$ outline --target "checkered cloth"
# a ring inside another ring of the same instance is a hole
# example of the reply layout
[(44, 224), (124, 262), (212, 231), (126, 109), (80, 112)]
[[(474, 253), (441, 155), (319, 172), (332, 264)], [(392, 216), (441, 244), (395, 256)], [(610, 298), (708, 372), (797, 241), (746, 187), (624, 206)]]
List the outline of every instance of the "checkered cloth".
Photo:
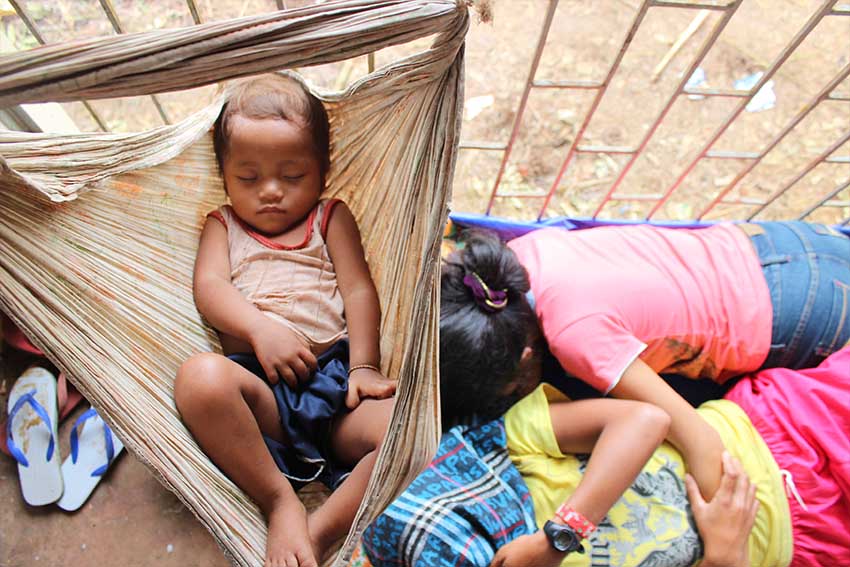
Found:
[(500, 419), (481, 425), (465, 425), (454, 427), (443, 435), (436, 455), (432, 462), (394, 502), (368, 527), (363, 536), (363, 548), (374, 567), (424, 566), (433, 567), (488, 567), (497, 549), (515, 538), (536, 531), (532, 500), (523, 479), (512, 463), (507, 452), (504, 420)]

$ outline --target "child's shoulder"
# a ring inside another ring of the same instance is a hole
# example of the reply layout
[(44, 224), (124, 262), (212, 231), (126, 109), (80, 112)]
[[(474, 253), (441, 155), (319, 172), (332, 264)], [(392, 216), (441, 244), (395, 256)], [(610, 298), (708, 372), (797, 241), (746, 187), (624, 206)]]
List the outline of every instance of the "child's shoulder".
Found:
[(220, 222), (226, 229), (231, 224), (235, 216), (230, 205), (226, 204), (214, 209), (206, 214), (206, 219), (214, 219)]
[(347, 204), (341, 199), (334, 197), (330, 198), (324, 198), (320, 199), (318, 206), (326, 211), (330, 211), (335, 207), (341, 205), (347, 207)]
[(319, 201), (315, 221), (319, 228), (322, 238), (326, 239), (330, 222), (335, 210), (349, 209), (342, 199), (334, 198), (324, 198)]

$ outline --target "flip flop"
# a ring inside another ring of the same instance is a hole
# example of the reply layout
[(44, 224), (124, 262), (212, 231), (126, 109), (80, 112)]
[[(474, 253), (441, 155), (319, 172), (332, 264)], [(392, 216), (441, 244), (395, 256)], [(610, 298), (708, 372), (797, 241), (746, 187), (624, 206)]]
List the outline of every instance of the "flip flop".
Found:
[[(82, 400), (82, 396), (78, 390), (73, 385), (68, 382), (64, 373), (60, 373), (57, 379), (57, 404), (59, 412), (59, 423), (63, 422), (64, 420)], [(6, 436), (0, 434), (0, 452), (8, 456), (12, 456), (7, 446)], [(0, 421), (0, 430), (5, 431), (7, 423), (5, 418)]]
[(114, 461), (125, 447), (92, 407), (77, 419), (73, 426), (70, 437), (71, 454), (64, 462), (61, 468), (65, 489), (57, 504), (62, 510), (75, 511), (83, 505)]
[(12, 388), (8, 402), (8, 419), (6, 425), (6, 443), (11, 454), (18, 462), (18, 470), (22, 494), (25, 501), (32, 506), (40, 506), (52, 503), (59, 499), (63, 492), (63, 482), (59, 457), (56, 444), (58, 418), (56, 380), (51, 373), (41, 367), (31, 367), (21, 375)]

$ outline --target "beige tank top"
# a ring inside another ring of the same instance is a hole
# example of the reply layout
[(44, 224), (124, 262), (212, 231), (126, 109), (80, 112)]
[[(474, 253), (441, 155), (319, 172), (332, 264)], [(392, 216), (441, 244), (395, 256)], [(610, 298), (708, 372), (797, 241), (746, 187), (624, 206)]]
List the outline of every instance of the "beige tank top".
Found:
[(346, 334), (343, 300), (338, 287), (335, 271), (327, 250), (325, 236), (332, 209), (340, 201), (333, 199), (321, 201), (309, 214), (304, 242), (295, 246), (285, 246), (270, 240), (254, 230), (237, 216), (230, 205), (225, 205), (208, 214), (224, 224), (227, 230), (231, 270), (231, 282), (251, 303), (270, 317), (288, 326), (309, 345), (314, 353), (319, 354)]

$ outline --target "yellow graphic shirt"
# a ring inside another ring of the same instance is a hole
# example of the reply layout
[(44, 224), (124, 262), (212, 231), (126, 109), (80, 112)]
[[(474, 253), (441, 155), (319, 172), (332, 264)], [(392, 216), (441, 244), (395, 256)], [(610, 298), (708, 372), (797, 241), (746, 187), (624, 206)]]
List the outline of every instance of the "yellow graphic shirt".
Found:
[[(702, 556), (702, 545), (691, 513), (684, 482), (685, 466), (679, 453), (666, 443), (657, 449), (634, 483), (611, 509), (589, 540), (584, 542), (586, 554), (570, 553), (562, 563), (563, 567), (689, 566), (697, 563)], [(532, 496), (537, 523), (540, 528), (573, 492), (580, 481), (587, 464), (588, 455), (564, 455), (559, 449), (551, 423), (549, 401), (567, 400), (560, 392), (546, 383), (512, 407), (505, 417), (509, 452), (512, 460), (524, 479)], [(730, 453), (739, 458), (751, 480), (757, 484), (760, 507), (750, 540), (751, 566), (782, 567), (790, 563), (792, 548), (790, 514), (779, 469), (768, 449), (742, 410), (734, 403), (724, 400), (715, 400), (701, 406), (699, 413), (717, 430)]]

